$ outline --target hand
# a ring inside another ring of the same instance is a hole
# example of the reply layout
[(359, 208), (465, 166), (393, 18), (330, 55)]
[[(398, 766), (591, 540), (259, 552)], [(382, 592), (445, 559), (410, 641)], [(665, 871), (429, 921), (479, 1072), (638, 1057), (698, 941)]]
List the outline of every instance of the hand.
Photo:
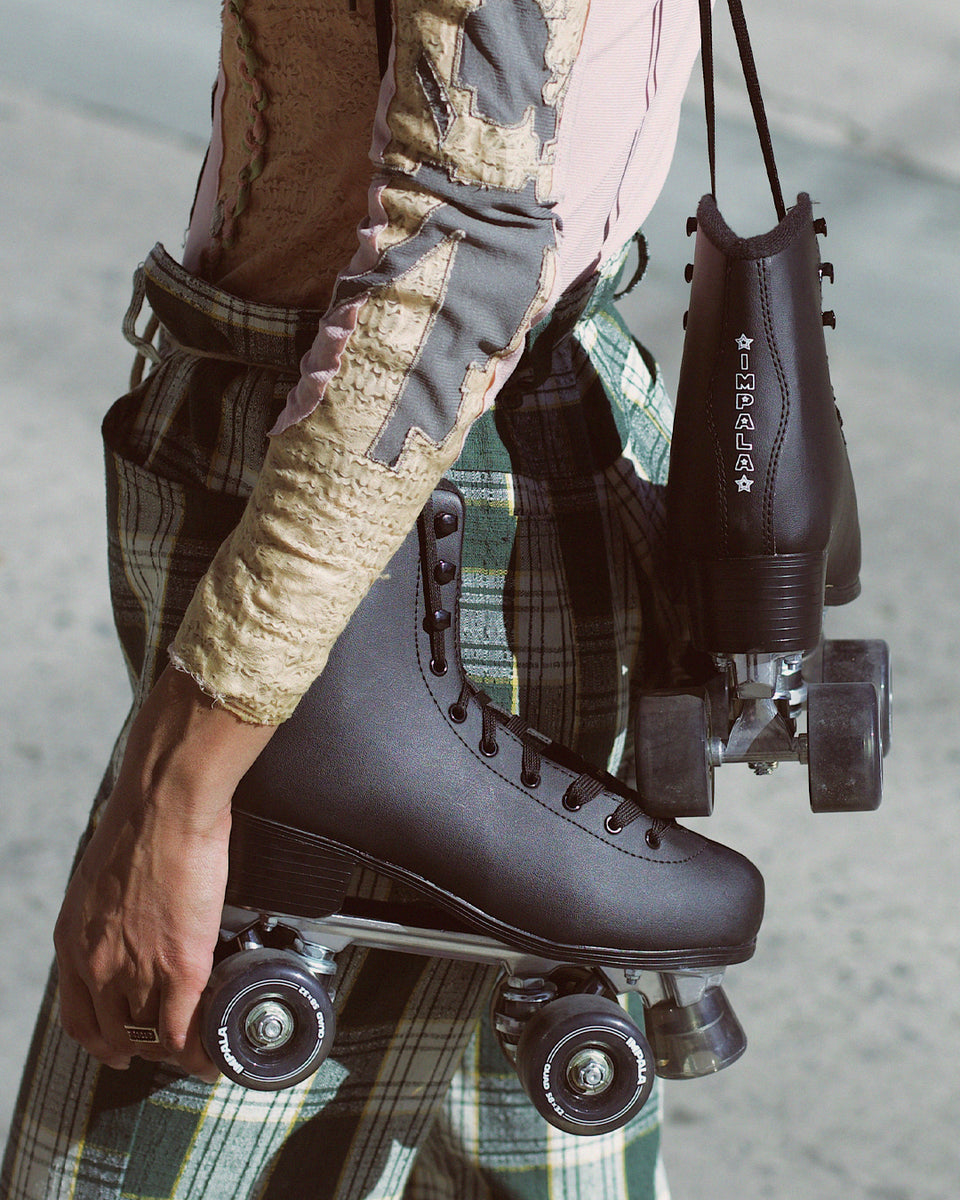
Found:
[[(269, 740), (274, 727), (246, 725), (224, 709), (215, 707), (188, 675), (167, 668), (133, 724), (118, 780), (67, 890), (54, 937), (60, 971), (61, 1019), (65, 1030), (99, 1060), (114, 1068), (128, 1067), (132, 1055), (170, 1063), (212, 1082), (218, 1075), (198, 1039), (198, 1004), (212, 966), (227, 877), (231, 798), (237, 783)], [(132, 1043), (123, 1027), (131, 1023), (159, 1029), (159, 1045)]]

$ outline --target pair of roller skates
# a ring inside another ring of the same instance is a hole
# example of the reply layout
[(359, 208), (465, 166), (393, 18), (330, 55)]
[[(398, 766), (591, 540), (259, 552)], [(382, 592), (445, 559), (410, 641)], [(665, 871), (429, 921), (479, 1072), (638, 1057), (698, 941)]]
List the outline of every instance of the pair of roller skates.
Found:
[[(644, 697), (636, 734), (639, 792), (604, 775), (492, 703), (463, 673), (458, 646), (458, 580), (465, 510), (457, 490), (442, 484), (340, 637), (324, 672), (237, 790), (222, 943), (205, 997), (201, 1036), (216, 1065), (234, 1081), (264, 1090), (291, 1086), (319, 1068), (335, 1037), (331, 986), (340, 950), (355, 945), (499, 964), (504, 968), (492, 1000), (493, 1028), (535, 1107), (553, 1126), (575, 1133), (596, 1134), (619, 1128), (641, 1109), (657, 1076), (686, 1079), (719, 1070), (739, 1057), (747, 1043), (721, 987), (725, 968), (751, 957), (762, 916), (763, 878), (746, 858), (675, 823), (676, 815), (710, 811), (713, 768), (722, 761), (809, 759), (815, 808), (873, 808), (879, 798), (879, 755), (889, 705), (885, 660), (879, 643), (826, 644), (819, 655), (818, 684), (803, 681), (820, 643), (823, 603), (848, 601), (857, 593), (859, 542), (853, 487), (827, 374), (820, 310), (820, 265), (809, 202), (801, 196), (785, 238), (741, 243), (701, 206), (694, 284), (668, 494), (671, 544), (686, 578), (696, 644), (715, 657), (701, 687)], [(425, 904), (386, 912), (348, 897), (351, 875), (363, 864), (415, 889)], [(644, 999), (645, 1028), (640, 1030), (615, 998), (632, 990)], [(811, 726), (797, 732), (804, 706)]]

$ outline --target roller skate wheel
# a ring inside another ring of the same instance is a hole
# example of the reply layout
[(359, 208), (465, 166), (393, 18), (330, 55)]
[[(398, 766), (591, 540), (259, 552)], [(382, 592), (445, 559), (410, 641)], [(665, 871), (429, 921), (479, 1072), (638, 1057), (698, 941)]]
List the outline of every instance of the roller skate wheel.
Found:
[(874, 684), (865, 682), (838, 683), (810, 684), (807, 699), (807, 751), (810, 806), (816, 812), (871, 811), (879, 806), (882, 790), (882, 764), (879, 696)]
[(259, 948), (230, 955), (215, 968), (204, 994), (201, 1015), (201, 1037), (205, 1050), (219, 1070), (233, 1081), (253, 1090), (270, 1091), (290, 1087), (314, 1073), (328, 1055), (334, 1037), (334, 1017), (330, 998), (323, 984), (313, 975), (296, 952)]
[(714, 770), (710, 755), (712, 739), (710, 703), (706, 693), (701, 691), (647, 692), (640, 697), (636, 730), (636, 753), (638, 784), (645, 811), (652, 816), (666, 819), (712, 815), (714, 799)]
[(877, 689), (879, 700), (880, 724), (882, 752), (884, 756), (889, 752), (892, 736), (892, 672), (888, 644), (879, 639), (840, 639), (823, 641), (820, 668), (820, 679), (825, 683), (856, 682), (871, 682)]
[(603, 996), (573, 994), (549, 1003), (528, 1020), (517, 1046), (517, 1071), (522, 1084), (536, 1109), (551, 1125), (566, 1132), (584, 1135), (596, 1135), (620, 1129), (643, 1108), (654, 1084), (654, 1059), (648, 1043), (626, 1012), (616, 1002)]

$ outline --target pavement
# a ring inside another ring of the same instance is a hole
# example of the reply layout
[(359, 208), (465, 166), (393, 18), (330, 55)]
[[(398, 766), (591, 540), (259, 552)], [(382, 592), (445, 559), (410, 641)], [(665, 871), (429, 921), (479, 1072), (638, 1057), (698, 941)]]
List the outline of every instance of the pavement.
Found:
[[(756, 957), (728, 972), (728, 991), (751, 1041), (745, 1058), (715, 1078), (666, 1086), (665, 1154), (675, 1200), (944, 1200), (960, 1191), (960, 953), (958, 817), (960, 762), (956, 664), (960, 659), (957, 353), (960, 264), (960, 11), (953, 0), (809, 0), (804, 6), (770, 0), (749, 14), (785, 192), (810, 191), (830, 226), (823, 254), (837, 265), (830, 305), (839, 318), (827, 341), (860, 499), (865, 549), (862, 598), (829, 616), (828, 634), (887, 638), (894, 655), (895, 725), (882, 808), (875, 814), (813, 816), (801, 767), (786, 765), (768, 781), (729, 765), (719, 771), (716, 814), (700, 824), (754, 859), (767, 877), (768, 911)], [(193, 0), (150, 6), (143, 0), (98, 0), (76, 10), (54, 0), (0, 0), (5, 52), (0, 68), (0, 422), (0, 613), (0, 1136), (10, 1119), (21, 1064), (48, 966), (51, 930), (76, 839), (129, 697), (107, 598), (98, 424), (110, 400), (124, 389), (130, 355), (118, 332), (133, 268), (156, 239), (178, 252), (202, 150), (216, 45), (216, 4)], [(681, 271), (691, 252), (683, 224), (707, 185), (702, 116), (694, 81), (671, 178), (647, 228), (653, 259), (646, 283), (625, 303), (630, 321), (675, 383), (686, 294)], [(774, 219), (729, 42), (719, 46), (718, 199), (729, 222), (744, 236), (766, 230)]]

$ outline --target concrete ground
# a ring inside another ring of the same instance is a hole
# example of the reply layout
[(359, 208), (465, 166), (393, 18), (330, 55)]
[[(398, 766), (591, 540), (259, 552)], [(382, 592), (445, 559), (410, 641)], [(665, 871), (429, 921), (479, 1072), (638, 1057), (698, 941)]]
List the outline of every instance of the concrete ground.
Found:
[[(895, 728), (882, 808), (877, 814), (815, 817), (806, 809), (804, 772), (788, 765), (766, 782), (730, 765), (719, 772), (717, 811), (704, 830), (750, 854), (767, 876), (769, 904), (756, 958), (728, 973), (728, 990), (751, 1040), (746, 1058), (714, 1079), (667, 1085), (666, 1155), (675, 1200), (944, 1200), (960, 1189), (956, 1125), (960, 1107), (960, 924), (957, 909), (960, 725), (953, 678), (960, 653), (955, 587), (960, 570), (956, 340), (960, 317), (960, 128), (957, 86), (960, 12), (952, 0), (923, 0), (907, 9), (891, 0), (811, 0), (803, 7), (770, 0), (750, 16), (786, 194), (809, 190), (830, 224), (823, 255), (836, 263), (837, 330), (827, 340), (858, 486), (865, 544), (862, 598), (830, 617), (829, 633), (887, 638), (895, 662)], [(151, 7), (141, 0), (99, 0), (77, 12), (54, 0), (0, 0), (6, 54), (0, 66), (0, 421), (0, 612), (0, 946), (0, 1135), (5, 1131), (49, 953), (50, 933), (75, 840), (125, 707), (126, 688), (107, 603), (98, 422), (107, 405), (123, 389), (129, 356), (118, 330), (133, 267), (156, 239), (177, 253), (200, 156), (215, 45), (215, 5), (192, 0)], [(626, 304), (630, 319), (675, 382), (686, 296), (681, 272), (691, 250), (682, 226), (708, 183), (695, 81), (673, 173), (648, 229), (654, 259), (647, 282)], [(729, 221), (746, 236), (773, 224), (754, 136), (740, 101), (734, 60), (726, 41), (720, 51), (719, 202)]]

